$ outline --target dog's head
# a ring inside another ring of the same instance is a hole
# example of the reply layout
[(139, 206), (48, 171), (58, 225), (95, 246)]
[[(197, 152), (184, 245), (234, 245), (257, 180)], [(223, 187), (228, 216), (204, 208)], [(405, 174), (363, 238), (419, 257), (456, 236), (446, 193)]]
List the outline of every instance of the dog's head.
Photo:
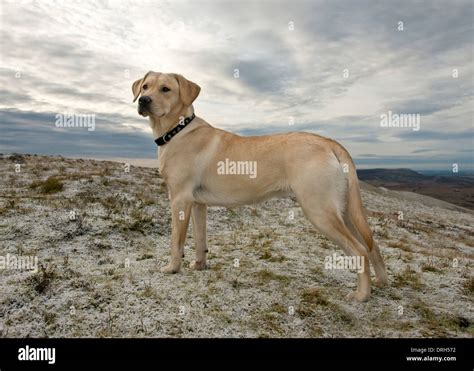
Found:
[(140, 95), (138, 106), (138, 113), (144, 117), (148, 116), (156, 118), (164, 117), (171, 112), (178, 112), (182, 109), (191, 105), (200, 93), (200, 87), (196, 84), (188, 80), (181, 75), (172, 73), (162, 73), (149, 71), (144, 77), (134, 82), (132, 86), (134, 98), (134, 103)]

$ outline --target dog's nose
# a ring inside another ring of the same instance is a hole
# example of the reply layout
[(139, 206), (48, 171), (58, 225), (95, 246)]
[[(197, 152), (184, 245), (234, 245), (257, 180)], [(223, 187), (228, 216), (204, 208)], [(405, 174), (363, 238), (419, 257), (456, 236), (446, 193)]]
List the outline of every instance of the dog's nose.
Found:
[(151, 98), (148, 96), (143, 96), (139, 98), (139, 104), (142, 105), (149, 105), (147, 104), (151, 103)]

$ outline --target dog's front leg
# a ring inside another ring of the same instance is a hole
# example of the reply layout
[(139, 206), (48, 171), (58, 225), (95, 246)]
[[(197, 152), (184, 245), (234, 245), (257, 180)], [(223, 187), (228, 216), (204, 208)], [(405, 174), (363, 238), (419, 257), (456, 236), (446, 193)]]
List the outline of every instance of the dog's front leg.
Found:
[(207, 239), (206, 221), (207, 215), (207, 205), (203, 204), (195, 204), (192, 206), (191, 217), (192, 217), (193, 235), (196, 252), (196, 260), (190, 264), (190, 268), (196, 270), (202, 270), (206, 268)]
[(181, 200), (179, 199), (172, 199), (171, 205), (172, 207), (172, 225), (171, 248), (171, 259), (168, 265), (160, 269), (162, 273), (176, 273), (180, 270), (184, 253), (184, 245), (189, 222), (192, 203)]

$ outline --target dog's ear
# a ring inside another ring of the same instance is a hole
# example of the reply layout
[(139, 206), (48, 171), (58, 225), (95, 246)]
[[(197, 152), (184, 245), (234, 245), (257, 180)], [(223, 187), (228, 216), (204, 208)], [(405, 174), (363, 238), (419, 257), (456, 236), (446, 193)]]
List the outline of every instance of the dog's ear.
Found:
[(201, 89), (199, 85), (185, 78), (179, 74), (173, 74), (177, 80), (179, 85), (181, 99), (185, 106), (189, 106), (192, 104), (199, 94)]
[(150, 71), (146, 73), (144, 77), (140, 79), (135, 81), (132, 85), (132, 90), (134, 97), (133, 102), (135, 102), (140, 94), (140, 93), (143, 83), (148, 75), (149, 74), (153, 71)]

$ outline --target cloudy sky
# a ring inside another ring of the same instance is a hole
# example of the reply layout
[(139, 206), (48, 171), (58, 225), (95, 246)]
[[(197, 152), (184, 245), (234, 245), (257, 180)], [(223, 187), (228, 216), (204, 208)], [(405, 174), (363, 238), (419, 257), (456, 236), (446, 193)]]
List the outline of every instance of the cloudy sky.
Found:
[[(131, 96), (131, 83), (150, 70), (180, 73), (202, 86), (201, 94), (195, 103), (196, 114), (215, 126), (245, 135), (257, 135), (294, 130), (309, 131), (336, 139), (349, 150), (360, 167), (410, 167), (416, 169), (450, 169), (454, 162), (463, 170), (473, 167), (473, 6), (471, 1), (289, 1), (153, 1), (1, 0), (0, 56), (0, 151), (102, 158), (156, 158), (156, 149), (147, 119), (138, 116)], [(420, 115), (420, 130), (381, 127), (381, 116), (389, 112)], [(55, 114), (96, 114), (95, 131), (84, 128), (56, 128)], [(292, 116), (295, 125), (289, 125)]]

